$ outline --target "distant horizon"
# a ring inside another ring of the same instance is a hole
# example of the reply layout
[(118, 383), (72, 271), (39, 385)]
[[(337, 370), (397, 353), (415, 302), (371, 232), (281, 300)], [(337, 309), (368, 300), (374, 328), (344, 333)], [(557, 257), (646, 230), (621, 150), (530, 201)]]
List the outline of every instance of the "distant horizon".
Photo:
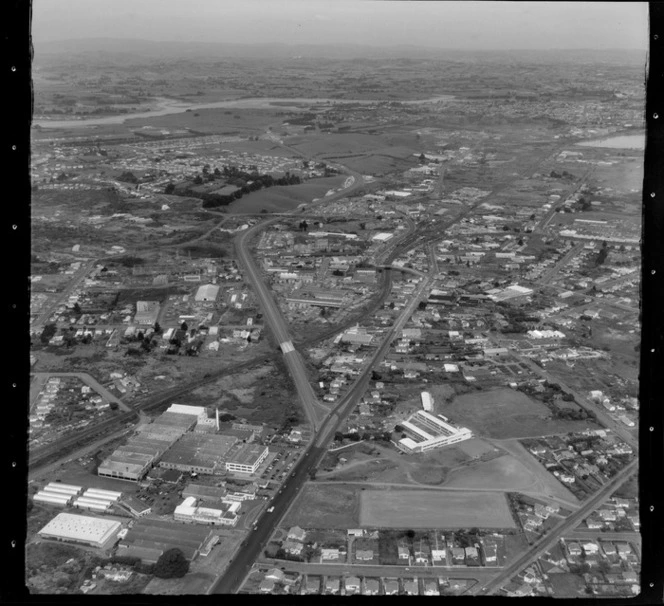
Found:
[(604, 48), (590, 47), (574, 47), (560, 48), (552, 47), (535, 49), (522, 47), (488, 48), (473, 49), (422, 45), (423, 44), (403, 43), (393, 45), (381, 44), (341, 43), (328, 43), (302, 42), (294, 43), (274, 41), (270, 42), (228, 42), (191, 40), (153, 39), (130, 37), (82, 37), (42, 40), (40, 44), (92, 42), (98, 41), (121, 42), (139, 42), (157, 45), (164, 44), (227, 46), (245, 46), (250, 47), (273, 46), (281, 46), (294, 48), (310, 46), (317, 47), (352, 47), (378, 49), (396, 49), (403, 48), (420, 49), (428, 51), (465, 52), (471, 53), (514, 52), (528, 51), (541, 52), (574, 52), (578, 51), (591, 52), (637, 52), (641, 53), (648, 52), (649, 48), (633, 47), (608, 47)]
[(32, 11), (33, 44), (99, 39), (241, 44), (330, 45), (360, 44), (370, 48), (396, 47), (406, 45), (433, 50), (485, 51), (506, 50), (648, 50), (648, 4), (644, 2), (526, 2), (325, 0), (152, 0), (33, 0)]

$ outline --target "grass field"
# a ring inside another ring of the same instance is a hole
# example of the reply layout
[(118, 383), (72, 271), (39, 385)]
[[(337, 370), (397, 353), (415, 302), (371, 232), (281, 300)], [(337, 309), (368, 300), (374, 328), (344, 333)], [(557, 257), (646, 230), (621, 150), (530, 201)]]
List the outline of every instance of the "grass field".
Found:
[(357, 487), (338, 485), (318, 485), (314, 483), (308, 483), (284, 519), (282, 525), (288, 527), (295, 525), (305, 528), (345, 528), (356, 527), (359, 522), (359, 499)]
[(441, 412), (451, 418), (453, 422), (470, 428), (480, 435), (498, 439), (546, 435), (583, 430), (588, 427), (588, 423), (583, 421), (554, 420), (547, 406), (515, 390), (501, 388), (494, 390), (468, 393), (457, 397), (450, 403), (443, 406)]
[(230, 213), (236, 214), (261, 212), (263, 210), (274, 212), (280, 212), (295, 209), (299, 204), (309, 203), (315, 198), (323, 198), (328, 191), (342, 185), (346, 177), (342, 176), (337, 176), (312, 180), (298, 185), (278, 186), (253, 192), (232, 203), (228, 208)]
[(463, 468), (450, 473), (445, 483), (445, 487), (501, 489), (508, 491), (517, 490), (522, 490), (530, 488), (537, 482), (538, 477), (511, 455), (506, 455), (489, 461), (472, 463)]
[(403, 490), (365, 491), (360, 494), (360, 526), (376, 528), (445, 528), (449, 529), (475, 527), (488, 528), (514, 528), (514, 523), (505, 496), (499, 493), (481, 492), (458, 492)]

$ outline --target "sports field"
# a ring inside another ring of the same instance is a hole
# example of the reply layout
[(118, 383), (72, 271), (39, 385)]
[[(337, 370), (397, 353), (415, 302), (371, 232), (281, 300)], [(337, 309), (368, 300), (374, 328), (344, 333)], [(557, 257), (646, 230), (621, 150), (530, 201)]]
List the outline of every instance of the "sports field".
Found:
[(447, 529), (476, 527), (481, 528), (514, 528), (514, 522), (509, 510), (506, 498), (502, 493), (484, 492), (401, 490), (379, 491), (366, 490), (360, 493), (360, 526), (375, 528), (422, 528), (426, 529), (443, 528)]

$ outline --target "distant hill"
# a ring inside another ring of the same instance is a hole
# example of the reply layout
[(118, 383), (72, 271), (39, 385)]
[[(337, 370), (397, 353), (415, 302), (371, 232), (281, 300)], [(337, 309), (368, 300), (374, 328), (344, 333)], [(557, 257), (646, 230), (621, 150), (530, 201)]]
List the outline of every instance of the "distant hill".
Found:
[(397, 45), (390, 47), (379, 47), (355, 44), (331, 45), (243, 44), (192, 42), (155, 41), (135, 39), (98, 38), (39, 42), (33, 41), (36, 60), (50, 56), (65, 55), (71, 59), (78, 58), (90, 60), (123, 61), (139, 62), (143, 60), (261, 58), (279, 59), (314, 58), (340, 60), (358, 58), (376, 59), (437, 60), (500, 62), (558, 63), (563, 62), (586, 63), (636, 64), (643, 65), (645, 60), (645, 50), (555, 50), (467, 51), (422, 47), (414, 45)]

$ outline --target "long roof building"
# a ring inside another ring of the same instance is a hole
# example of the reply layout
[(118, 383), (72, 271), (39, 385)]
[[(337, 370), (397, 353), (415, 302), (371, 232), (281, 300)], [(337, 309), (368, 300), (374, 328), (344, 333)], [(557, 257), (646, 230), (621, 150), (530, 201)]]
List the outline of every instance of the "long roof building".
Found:
[(66, 513), (60, 513), (37, 533), (43, 538), (83, 544), (102, 549), (107, 549), (113, 545), (121, 528), (121, 524), (119, 521)]

